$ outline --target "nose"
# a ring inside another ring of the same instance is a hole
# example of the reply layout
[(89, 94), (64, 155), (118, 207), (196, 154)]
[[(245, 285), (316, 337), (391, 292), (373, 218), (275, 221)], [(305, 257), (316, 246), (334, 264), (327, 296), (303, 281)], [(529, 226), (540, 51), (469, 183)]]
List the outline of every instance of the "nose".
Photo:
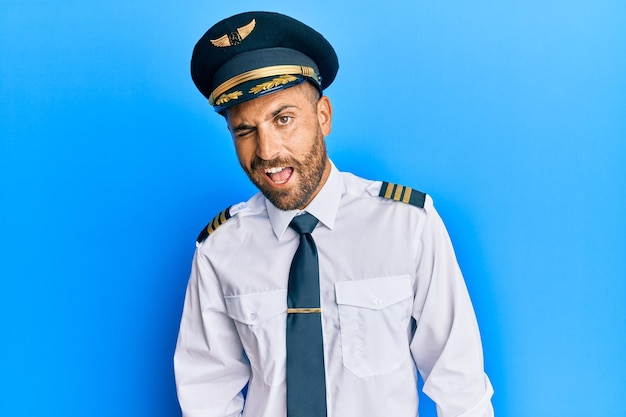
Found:
[(257, 135), (257, 151), (256, 153), (259, 158), (265, 160), (270, 160), (276, 157), (280, 154), (281, 144), (280, 140), (277, 135), (272, 132), (268, 129), (259, 127)]

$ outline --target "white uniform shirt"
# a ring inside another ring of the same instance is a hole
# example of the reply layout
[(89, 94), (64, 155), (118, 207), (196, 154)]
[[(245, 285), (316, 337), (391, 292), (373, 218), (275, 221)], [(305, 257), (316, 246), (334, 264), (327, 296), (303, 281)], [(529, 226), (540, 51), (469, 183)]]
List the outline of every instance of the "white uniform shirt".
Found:
[[(416, 417), (418, 405), (416, 365), (424, 380), (424, 392), (436, 402), (439, 417), (486, 417), (494, 415), (490, 400), (493, 391), (483, 368), (482, 347), (474, 312), (445, 227), (428, 197), (423, 208), (378, 197), (381, 184), (338, 171), (333, 165), (331, 174), (323, 188), (306, 209), (320, 220), (313, 234), (318, 249), (327, 395), (328, 417)], [(247, 202), (232, 207), (230, 219), (220, 226), (197, 248), (187, 291), (174, 360), (179, 401), (185, 417), (286, 417), (286, 386), (285, 382), (287, 285), (290, 265), (300, 239), (288, 225), (297, 212), (278, 210), (259, 193)], [(245, 400), (242, 391), (247, 383), (248, 388)]]

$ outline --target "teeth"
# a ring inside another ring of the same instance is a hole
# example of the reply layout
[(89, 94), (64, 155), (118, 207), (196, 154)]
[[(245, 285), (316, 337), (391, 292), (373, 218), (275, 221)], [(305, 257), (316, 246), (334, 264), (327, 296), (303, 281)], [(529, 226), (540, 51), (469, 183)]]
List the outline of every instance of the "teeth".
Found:
[(265, 169), (265, 173), (268, 174), (272, 174), (280, 172), (285, 169), (283, 168), (285, 167), (273, 167), (271, 168)]

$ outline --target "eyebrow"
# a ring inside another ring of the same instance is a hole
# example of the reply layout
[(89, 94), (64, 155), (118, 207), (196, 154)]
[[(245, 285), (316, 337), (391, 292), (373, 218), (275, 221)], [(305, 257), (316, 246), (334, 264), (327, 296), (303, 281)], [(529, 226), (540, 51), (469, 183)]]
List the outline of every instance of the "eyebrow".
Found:
[(278, 115), (286, 109), (291, 108), (295, 108), (299, 109), (299, 107), (295, 105), (291, 104), (287, 104), (282, 106), (272, 113), (272, 117), (276, 117)]

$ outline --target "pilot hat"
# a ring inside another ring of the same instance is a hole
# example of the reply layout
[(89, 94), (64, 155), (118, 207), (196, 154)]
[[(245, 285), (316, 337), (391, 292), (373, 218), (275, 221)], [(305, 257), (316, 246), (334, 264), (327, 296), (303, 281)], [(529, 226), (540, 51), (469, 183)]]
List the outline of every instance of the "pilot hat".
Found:
[(269, 12), (246, 12), (229, 17), (217, 23), (206, 32), (194, 47), (191, 62), (191, 75), (196, 86), (218, 113), (234, 105), (309, 81), (319, 89), (320, 93), (332, 83), (338, 70), (338, 59), (332, 46), (323, 36), (310, 27), (295, 19), (281, 14)]

